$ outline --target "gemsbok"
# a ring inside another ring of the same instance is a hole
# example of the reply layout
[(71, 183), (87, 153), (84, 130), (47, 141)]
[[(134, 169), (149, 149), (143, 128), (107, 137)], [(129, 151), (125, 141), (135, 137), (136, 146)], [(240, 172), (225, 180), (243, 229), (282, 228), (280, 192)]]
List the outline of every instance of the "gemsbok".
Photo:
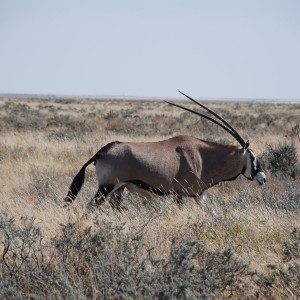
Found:
[(154, 194), (162, 196), (172, 193), (176, 196), (176, 201), (180, 206), (183, 196), (196, 197), (202, 195), (205, 190), (223, 181), (235, 180), (241, 174), (250, 180), (256, 179), (259, 184), (263, 185), (266, 181), (266, 177), (254, 153), (250, 148), (249, 141), (245, 141), (231, 125), (213, 111), (180, 91), (180, 93), (213, 115), (216, 119), (174, 103), (167, 103), (207, 119), (221, 127), (234, 137), (240, 145), (225, 145), (209, 141), (205, 141), (194, 137), (181, 135), (157, 142), (111, 142), (102, 148), (84, 164), (74, 179), (64, 200), (66, 206), (74, 201), (83, 184), (87, 166), (94, 162), (98, 181), (98, 191), (92, 199), (90, 205), (98, 207), (103, 203), (107, 197), (110, 197), (110, 204), (113, 209), (121, 210), (121, 196), (125, 187), (131, 192), (145, 195)]

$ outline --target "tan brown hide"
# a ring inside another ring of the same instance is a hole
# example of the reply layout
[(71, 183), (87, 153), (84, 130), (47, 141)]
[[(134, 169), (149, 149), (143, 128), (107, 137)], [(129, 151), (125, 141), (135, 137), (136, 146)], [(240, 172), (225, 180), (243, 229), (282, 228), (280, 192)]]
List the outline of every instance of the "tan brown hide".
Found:
[(244, 166), (243, 155), (243, 149), (238, 146), (234, 146), (222, 145), (210, 142), (203, 141), (193, 137), (185, 136), (177, 136), (166, 140), (157, 142), (135, 143), (131, 142), (117, 143), (111, 145), (110, 149), (101, 153), (101, 150), (96, 160), (96, 166), (99, 185), (114, 185), (124, 182), (130, 182), (136, 180), (143, 182), (153, 188), (166, 192), (175, 192), (181, 195), (188, 196), (193, 196), (201, 194), (205, 189), (221, 181), (230, 179), (240, 174)]

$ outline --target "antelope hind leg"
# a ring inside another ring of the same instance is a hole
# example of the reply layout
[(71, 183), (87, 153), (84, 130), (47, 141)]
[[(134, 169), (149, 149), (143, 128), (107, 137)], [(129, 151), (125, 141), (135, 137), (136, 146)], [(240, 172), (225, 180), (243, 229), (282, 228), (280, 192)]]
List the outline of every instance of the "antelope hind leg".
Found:
[(102, 204), (113, 189), (115, 187), (112, 185), (100, 185), (97, 192), (91, 200), (89, 204), (94, 207), (98, 207), (97, 208)]
[(121, 205), (122, 199), (122, 193), (124, 189), (124, 186), (123, 186), (116, 190), (112, 193), (111, 193), (110, 197), (110, 201), (109, 202), (112, 208), (112, 209), (117, 210), (120, 212), (126, 210), (125, 206)]

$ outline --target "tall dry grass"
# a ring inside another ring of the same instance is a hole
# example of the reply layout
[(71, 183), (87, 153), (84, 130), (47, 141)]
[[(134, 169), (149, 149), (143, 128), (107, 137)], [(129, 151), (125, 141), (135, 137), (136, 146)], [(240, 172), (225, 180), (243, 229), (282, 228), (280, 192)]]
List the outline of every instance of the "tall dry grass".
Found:
[[(74, 176), (86, 160), (107, 143), (116, 140), (136, 141), (157, 140), (178, 134), (187, 134), (224, 143), (236, 143), (222, 129), (209, 125), (206, 121), (156, 101), (146, 101), (46, 100), (34, 99), (24, 100), (2, 98), (0, 102), (0, 255), (0, 297), (5, 298), (93, 298), (97, 299), (124, 298), (246, 298), (275, 298), (282, 299), (299, 297), (300, 279), (298, 273), (300, 253), (299, 225), (300, 199), (300, 181), (283, 174), (273, 174), (267, 171), (267, 185), (260, 187), (242, 177), (233, 182), (222, 183), (210, 189), (198, 204), (190, 198), (184, 199), (184, 206), (180, 210), (175, 204), (172, 196), (148, 200), (125, 192), (123, 201), (128, 210), (121, 213), (113, 211), (108, 202), (92, 214), (85, 207), (97, 188), (94, 166), (89, 167), (85, 184), (73, 206), (65, 210), (62, 201)], [(223, 103), (217, 102), (208, 104), (237, 128), (245, 138), (249, 138), (254, 152), (264, 160), (270, 149), (284, 143), (294, 146), (299, 151), (300, 105), (273, 103)]]

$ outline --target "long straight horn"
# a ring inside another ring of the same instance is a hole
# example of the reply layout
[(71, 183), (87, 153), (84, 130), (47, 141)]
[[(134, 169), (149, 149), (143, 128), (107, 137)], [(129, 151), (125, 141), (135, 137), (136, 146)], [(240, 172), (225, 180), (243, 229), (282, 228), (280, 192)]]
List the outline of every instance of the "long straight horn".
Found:
[[(169, 104), (187, 111), (200, 116), (206, 119), (207, 119), (221, 127), (234, 137), (237, 141), (238, 140), (235, 134), (228, 128), (216, 120), (203, 114), (187, 108), (183, 106), (164, 100), (164, 102), (168, 103)], [(243, 147), (244, 145), (239, 140), (239, 142)]]
[[(244, 140), (234, 128), (226, 121), (216, 113), (215, 112), (204, 105), (200, 103), (194, 99), (180, 91), (178, 92), (182, 94), (182, 95), (186, 97), (196, 104), (200, 106), (209, 112), (225, 124), (232, 132), (231, 134), (232, 134), (241, 145), (243, 147), (244, 147), (246, 143)], [(223, 126), (222, 128), (224, 128)]]

